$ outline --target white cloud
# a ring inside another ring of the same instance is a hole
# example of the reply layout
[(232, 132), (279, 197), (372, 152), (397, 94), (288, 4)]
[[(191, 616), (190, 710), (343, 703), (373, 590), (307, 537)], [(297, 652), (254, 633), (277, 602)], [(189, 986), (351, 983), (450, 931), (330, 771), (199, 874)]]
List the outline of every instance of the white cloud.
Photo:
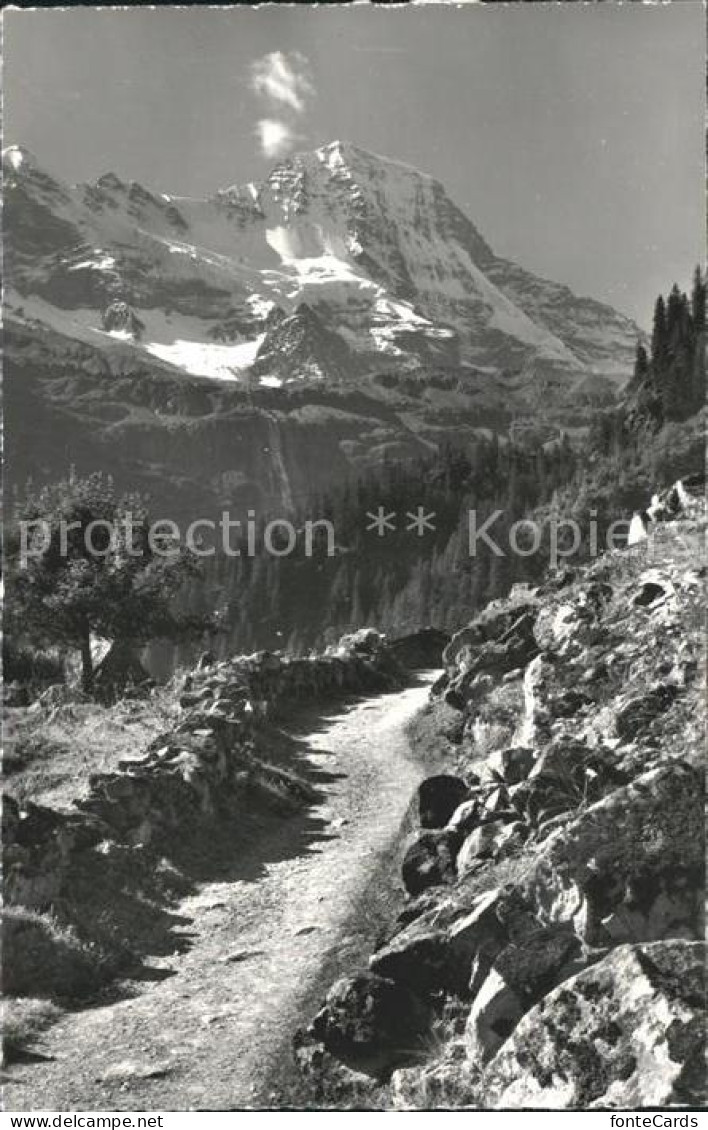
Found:
[(299, 139), (299, 135), (293, 131), (289, 125), (282, 121), (273, 119), (262, 119), (256, 123), (256, 131), (263, 155), (268, 158), (275, 158), (283, 156), (291, 151)]
[(308, 99), (316, 93), (310, 74), (309, 61), (299, 52), (284, 53), (276, 50), (253, 62), (251, 70), (251, 86), (256, 93), (282, 107), (287, 107), (296, 114), (303, 114)]

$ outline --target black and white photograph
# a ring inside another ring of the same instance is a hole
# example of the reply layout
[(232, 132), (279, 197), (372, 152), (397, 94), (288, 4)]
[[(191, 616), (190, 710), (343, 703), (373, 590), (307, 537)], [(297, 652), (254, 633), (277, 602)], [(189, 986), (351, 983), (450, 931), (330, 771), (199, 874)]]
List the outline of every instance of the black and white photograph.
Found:
[(6, 1126), (185, 1128), (230, 1112), (468, 1112), (473, 1118), (595, 1114), (604, 1128), (700, 1127), (706, 1108), (704, 889), (705, 836), (706, 10), (704, 2), (363, 3), (11, 8), (3, 12), (3, 744), (2, 1089)]

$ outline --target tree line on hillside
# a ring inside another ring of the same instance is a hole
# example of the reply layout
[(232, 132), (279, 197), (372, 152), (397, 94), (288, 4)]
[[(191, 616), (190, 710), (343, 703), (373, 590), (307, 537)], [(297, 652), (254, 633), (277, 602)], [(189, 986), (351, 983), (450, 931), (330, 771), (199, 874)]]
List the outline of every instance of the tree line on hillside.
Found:
[[(310, 517), (328, 516), (336, 531), (337, 551), (332, 559), (321, 553), (308, 560), (297, 550), (283, 559), (261, 553), (254, 558), (216, 560), (209, 576), (224, 609), (223, 648), (281, 647), (297, 652), (332, 641), (343, 631), (371, 623), (395, 635), (426, 625), (452, 630), (467, 620), (487, 601), (506, 594), (514, 582), (538, 580), (548, 566), (549, 554), (547, 535), (534, 555), (498, 555), (482, 541), (469, 556), (469, 513), (474, 510), (478, 529), (494, 512), (501, 511), (492, 528), (495, 542), (508, 546), (508, 529), (522, 518), (537, 522), (547, 532), (551, 520), (575, 519), (583, 536), (575, 560), (589, 552), (592, 522), (602, 544), (609, 524), (643, 506), (657, 484), (700, 466), (703, 439), (700, 425), (688, 426), (705, 403), (706, 279), (697, 267), (690, 297), (674, 285), (667, 298), (657, 297), (650, 351), (639, 341), (635, 371), (617, 408), (595, 412), (585, 441), (574, 446), (566, 438), (551, 444), (532, 438), (519, 442), (483, 437), (465, 452), (448, 446), (433, 455), (405, 464), (385, 465), (338, 492), (316, 501), (294, 519), (299, 527)], [(416, 513), (418, 506), (435, 515), (435, 528), (419, 538), (402, 526), (381, 538), (366, 527), (365, 517), (380, 507), (399, 516)]]
[(690, 297), (675, 284), (667, 296), (658, 295), (654, 309), (652, 331), (649, 350), (642, 341), (638, 342), (634, 370), (622, 403), (616, 408), (598, 414), (594, 419), (590, 434), (591, 447), (606, 454), (616, 453), (622, 446), (648, 431), (657, 432), (666, 425), (691, 418), (704, 407), (706, 390), (706, 278), (700, 267), (696, 267)]
[[(317, 500), (291, 518), (299, 534), (294, 550), (280, 558), (261, 548), (255, 555), (216, 559), (208, 566), (209, 590), (193, 588), (194, 610), (216, 596), (226, 629), (217, 646), (226, 651), (281, 647), (293, 653), (331, 643), (347, 630), (371, 624), (395, 636), (427, 625), (452, 630), (486, 602), (505, 593), (513, 582), (540, 576), (547, 562), (547, 545), (534, 555), (518, 556), (509, 548), (509, 527), (543, 507), (550, 511), (556, 491), (574, 477), (578, 456), (567, 439), (545, 445), (539, 443), (515, 444), (495, 436), (479, 439), (467, 452), (447, 446), (436, 453), (404, 464), (386, 463), (349, 485)], [(325, 538), (314, 542), (312, 556), (306, 556), (305, 522), (325, 517), (334, 531), (334, 551), (331, 555)], [(481, 537), (470, 551), (470, 512), (478, 529), (486, 526), (501, 555)], [(380, 535), (372, 523), (380, 509), (395, 527)], [(419, 512), (430, 517), (430, 526), (418, 532), (413, 523)]]

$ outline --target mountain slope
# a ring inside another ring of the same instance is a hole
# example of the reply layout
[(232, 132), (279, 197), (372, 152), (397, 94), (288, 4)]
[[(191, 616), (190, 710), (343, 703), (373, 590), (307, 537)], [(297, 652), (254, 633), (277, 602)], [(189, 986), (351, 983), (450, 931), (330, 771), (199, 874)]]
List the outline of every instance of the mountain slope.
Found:
[[(205, 200), (157, 194), (108, 172), (91, 185), (66, 185), (45, 171), (32, 155), (16, 146), (5, 152), (5, 302), (8, 433), (33, 427), (31, 413), (47, 420), (48, 448), (21, 452), (16, 476), (56, 477), (73, 461), (82, 470), (102, 464), (133, 485), (179, 485), (203, 513), (235, 502), (283, 503), (283, 468), (267, 465), (273, 450), (285, 451), (291, 492), (309, 493), (369, 462), (416, 453), (442, 441), (468, 443), (479, 430), (537, 419), (555, 431), (582, 423), (587, 404), (608, 402), (618, 382), (629, 376), (638, 328), (622, 315), (496, 257), (484, 238), (431, 176), (345, 143), (336, 142), (278, 163), (264, 182), (232, 186)], [(308, 449), (322, 442), (330, 456), (314, 465)]]
[(147, 326), (142, 348), (195, 375), (208, 375), (203, 353), (210, 349), (215, 362), (209, 375), (234, 377), (247, 371), (259, 354), (269, 313), (291, 316), (304, 304), (317, 309), (330, 330), (371, 366), (384, 362), (409, 368), (432, 356), (444, 364), (464, 364), (502, 369), (542, 363), (571, 377), (590, 372), (615, 376), (626, 372), (638, 331), (631, 322), (598, 303), (580, 298), (495, 256), (475, 227), (450, 200), (441, 184), (419, 171), (339, 142), (279, 163), (262, 185), (234, 186), (205, 201), (157, 195), (108, 173), (92, 185), (65, 186), (44, 172), (30, 155), (15, 147), (6, 154), (8, 278), (26, 305), (35, 295), (74, 318), (55, 317), (71, 335), (104, 329), (95, 315), (117, 298), (134, 306)]

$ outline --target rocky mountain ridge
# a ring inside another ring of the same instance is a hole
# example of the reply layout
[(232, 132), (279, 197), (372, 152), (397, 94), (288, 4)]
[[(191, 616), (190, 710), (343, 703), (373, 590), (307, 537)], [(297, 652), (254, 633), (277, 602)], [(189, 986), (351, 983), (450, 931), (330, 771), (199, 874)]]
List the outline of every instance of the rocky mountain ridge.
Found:
[[(345, 143), (335, 142), (279, 163), (262, 184), (238, 185), (201, 200), (155, 193), (108, 172), (93, 184), (71, 186), (52, 176), (28, 153), (16, 146), (5, 152), (5, 337), (8, 431), (20, 437), (30, 425), (47, 440), (39, 445), (16, 444), (9, 461), (14, 480), (58, 478), (74, 463), (80, 471), (105, 467), (127, 486), (153, 490), (191, 515), (209, 516), (225, 507), (279, 507), (297, 494), (307, 496), (387, 459), (411, 457), (441, 443), (468, 444), (480, 433), (528, 424), (550, 436), (586, 425), (588, 409), (608, 402), (630, 373), (638, 327), (615, 311), (497, 257), (471, 222), (433, 178)], [(328, 457), (312, 461), (313, 443), (324, 445)]]
[[(270, 315), (291, 316), (303, 306), (318, 311), (331, 332), (359, 356), (360, 365), (410, 369), (424, 362), (467, 366), (489, 375), (502, 368), (534, 372), (539, 366), (573, 381), (586, 374), (624, 379), (638, 332), (632, 322), (594, 300), (577, 299), (568, 291), (495, 256), (470, 220), (453, 204), (440, 183), (410, 167), (338, 141), (279, 163), (262, 184), (235, 186), (203, 200), (157, 194), (108, 172), (92, 185), (67, 186), (48, 174), (19, 146), (5, 152), (7, 274), (24, 307), (39, 298), (36, 314), (70, 335), (100, 343), (101, 326), (90, 312), (118, 299), (130, 304), (149, 324), (143, 349), (174, 367), (198, 375), (242, 380), (269, 349)], [(307, 367), (300, 373), (295, 350), (288, 379), (312, 376)], [(136, 344), (135, 335), (124, 329), (102, 330)], [(264, 371), (260, 381), (278, 376)]]

